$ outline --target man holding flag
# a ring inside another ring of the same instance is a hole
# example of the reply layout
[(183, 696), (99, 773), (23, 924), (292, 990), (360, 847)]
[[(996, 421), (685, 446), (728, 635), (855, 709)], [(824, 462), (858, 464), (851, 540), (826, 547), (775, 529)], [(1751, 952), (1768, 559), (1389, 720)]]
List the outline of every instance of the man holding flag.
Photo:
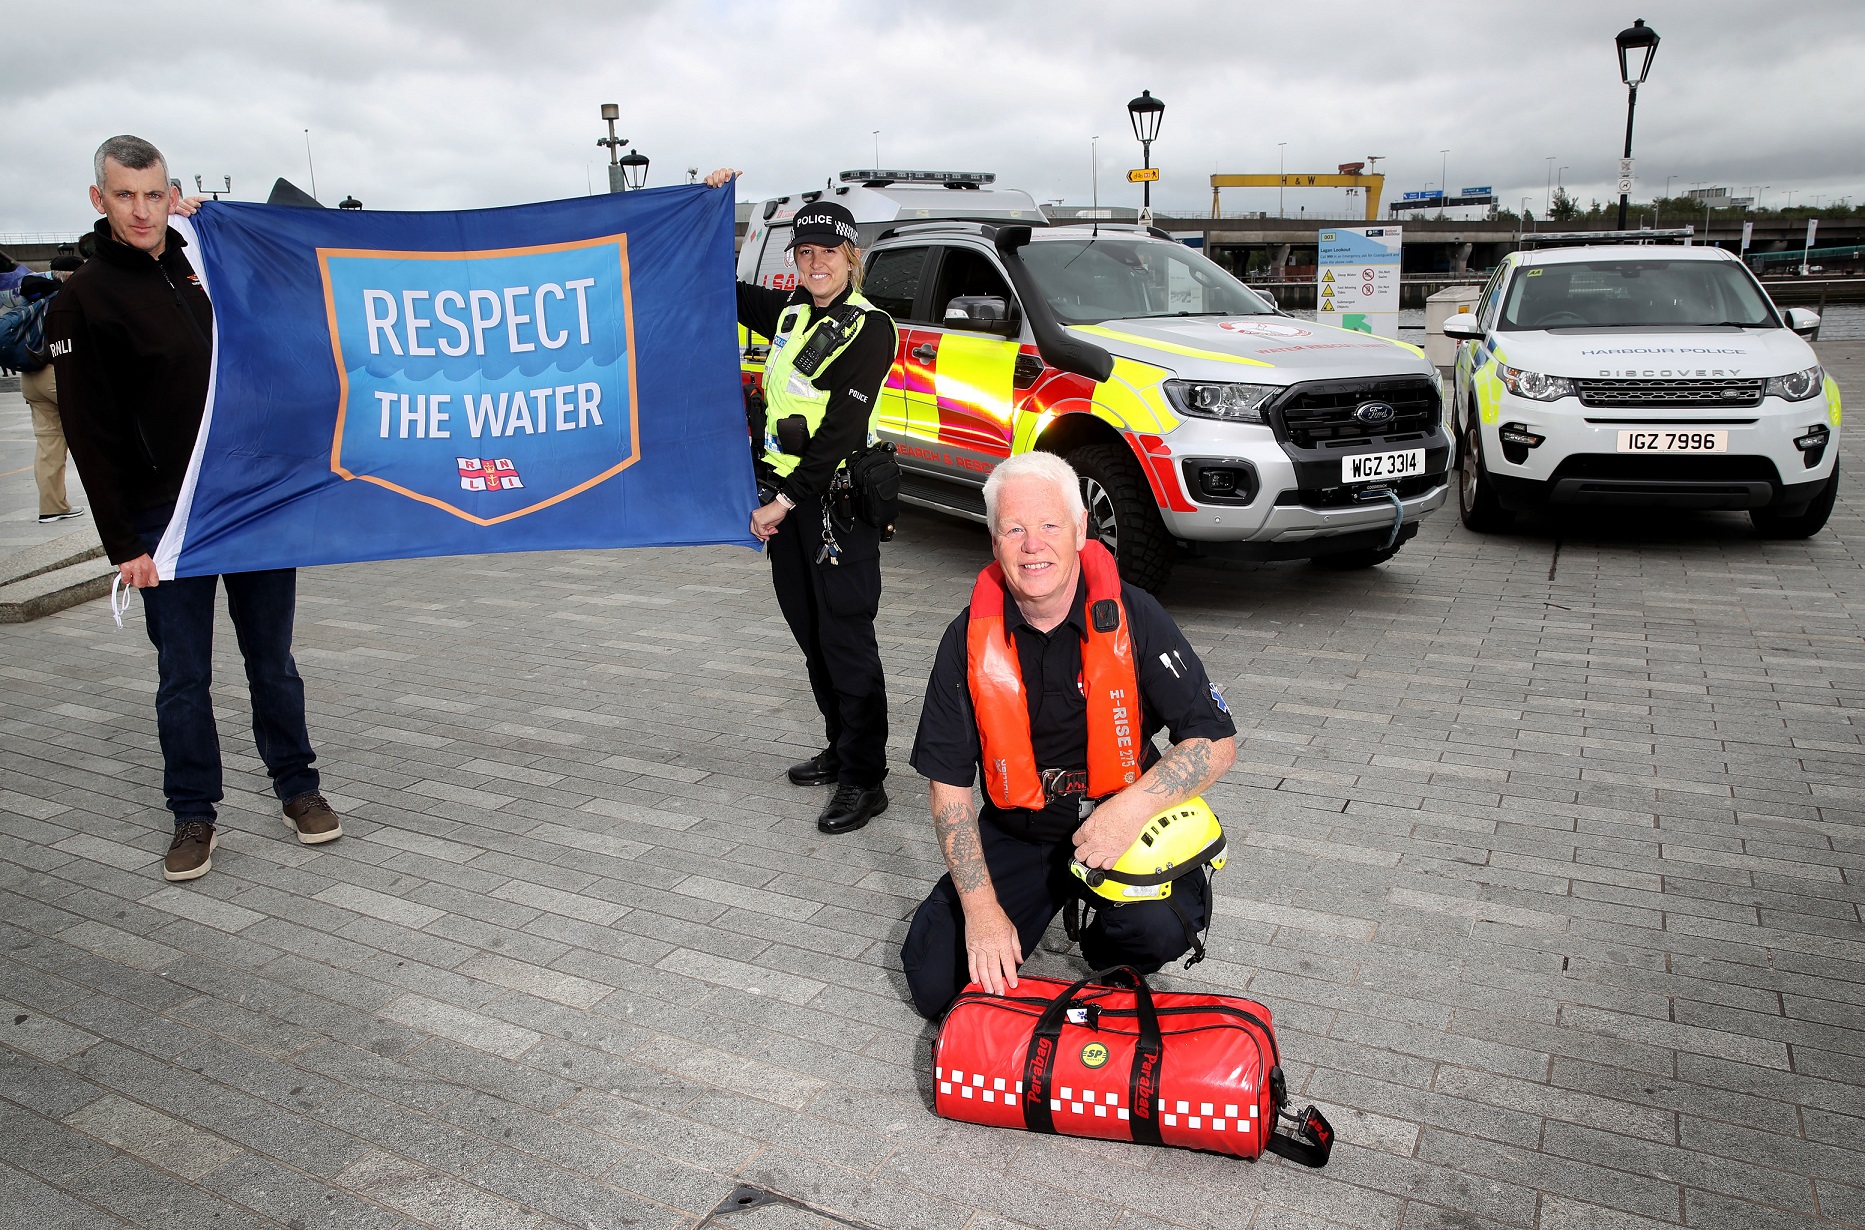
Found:
[(210, 694), (215, 593), (222, 579), (250, 686), (255, 741), (289, 824), (307, 845), (340, 837), (341, 821), (321, 795), (305, 718), (303, 685), (291, 654), (296, 574), (292, 568), (159, 580), (152, 555), (174, 511), (199, 434), (210, 382), (214, 329), (214, 311), (168, 215), (179, 203), (161, 152), (141, 138), (118, 135), (98, 147), (91, 201), (102, 217), (96, 228), (97, 257), (73, 275), (49, 310), (47, 337), (54, 359), (66, 437), (92, 503), (98, 532), (122, 582), (142, 591), (147, 633), (158, 654), (157, 726), (164, 759), (164, 791), (176, 828), (163, 868), (168, 880), (190, 880), (208, 872), (217, 838), (215, 804), (223, 798), (220, 753)]

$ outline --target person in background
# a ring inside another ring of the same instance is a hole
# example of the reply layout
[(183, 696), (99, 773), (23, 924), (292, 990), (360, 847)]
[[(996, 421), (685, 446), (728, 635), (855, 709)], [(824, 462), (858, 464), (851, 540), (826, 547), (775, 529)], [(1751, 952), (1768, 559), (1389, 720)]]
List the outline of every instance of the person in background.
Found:
[[(35, 439), (34, 476), (38, 494), (38, 524), (48, 525), (80, 517), (86, 510), (69, 502), (66, 489), (67, 447), (58, 405), (55, 370), (47, 350), (37, 356), (38, 366), (21, 368), (21, 391), (29, 406)], [(51, 260), (50, 277), (32, 302), (51, 299), (59, 285), (83, 263), (76, 255), (60, 255)]]

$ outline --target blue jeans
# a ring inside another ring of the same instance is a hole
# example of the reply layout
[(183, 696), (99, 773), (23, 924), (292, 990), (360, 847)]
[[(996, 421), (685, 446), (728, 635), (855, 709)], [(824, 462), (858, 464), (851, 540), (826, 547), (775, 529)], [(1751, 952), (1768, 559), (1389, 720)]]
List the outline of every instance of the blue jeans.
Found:
[[(244, 661), (250, 692), (255, 743), (281, 802), (320, 789), (306, 723), (303, 685), (291, 654), (295, 604), (295, 569), (286, 569), (166, 580), (141, 592), (147, 633), (158, 654), (157, 727), (164, 760), (164, 794), (177, 823), (215, 819), (215, 804), (223, 798), (220, 748), (211, 700), (212, 650), (217, 585), (225, 582), (229, 612)], [(167, 518), (148, 529), (154, 511), (136, 524), (152, 554)]]

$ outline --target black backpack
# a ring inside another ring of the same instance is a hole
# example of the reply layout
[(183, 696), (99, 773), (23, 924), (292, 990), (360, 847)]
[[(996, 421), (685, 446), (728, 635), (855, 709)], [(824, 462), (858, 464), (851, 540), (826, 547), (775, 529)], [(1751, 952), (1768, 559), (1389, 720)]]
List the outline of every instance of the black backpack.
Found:
[(36, 372), (47, 366), (50, 360), (44, 336), (45, 320), (53, 296), (48, 295), (13, 308), (0, 317), (0, 367), (19, 372)]

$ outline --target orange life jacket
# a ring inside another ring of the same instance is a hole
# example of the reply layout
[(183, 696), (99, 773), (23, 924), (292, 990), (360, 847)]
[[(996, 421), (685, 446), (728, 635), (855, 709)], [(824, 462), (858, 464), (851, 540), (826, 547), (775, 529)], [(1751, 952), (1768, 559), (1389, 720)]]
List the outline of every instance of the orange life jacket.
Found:
[[(1000, 808), (1040, 810), (1048, 803), (1033, 750), (1028, 711), (1017, 649), (1003, 617), (1010, 598), (1001, 566), (994, 561), (979, 574), (971, 598), (967, 634), (969, 687), (980, 732), (985, 791)], [(1087, 585), (1088, 632), (1082, 648), (1083, 680), (1087, 703), (1089, 796), (1102, 799), (1135, 782), (1140, 774), (1141, 730), (1140, 694), (1118, 572), (1112, 555), (1100, 543), (1090, 540), (1079, 554), (1081, 569)]]

